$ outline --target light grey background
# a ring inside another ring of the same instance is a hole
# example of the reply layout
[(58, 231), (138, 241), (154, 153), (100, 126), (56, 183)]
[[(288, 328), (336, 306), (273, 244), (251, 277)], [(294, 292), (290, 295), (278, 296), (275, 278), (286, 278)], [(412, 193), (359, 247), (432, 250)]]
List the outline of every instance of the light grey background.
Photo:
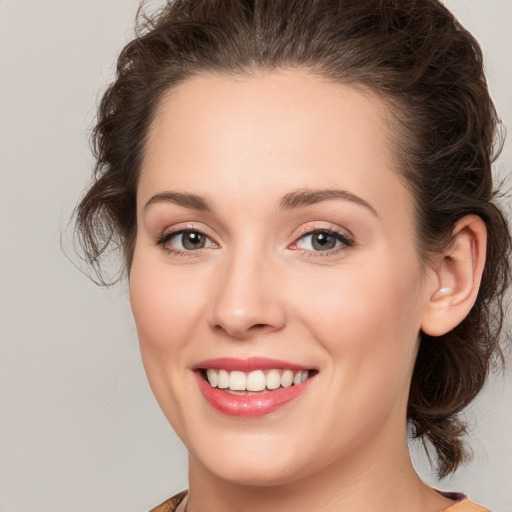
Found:
[[(141, 512), (187, 486), (185, 452), (159, 410), (145, 380), (124, 284), (108, 291), (94, 286), (64, 257), (59, 240), (63, 231), (64, 245), (71, 253), (67, 220), (88, 179), (93, 164), (87, 144), (99, 93), (111, 78), (115, 56), (129, 38), (138, 0), (0, 0), (0, 436), (0, 512)], [(468, 414), (475, 427), (472, 437), (474, 463), (439, 486), (464, 491), (496, 512), (512, 512), (512, 370), (493, 382)], [(512, 132), (512, 2), (508, 0), (447, 0), (447, 4), (479, 39), (486, 54), (489, 84), (503, 121)], [(512, 133), (496, 168), (502, 177), (510, 176), (512, 165)], [(412, 452), (423, 477), (435, 484), (427, 463), (416, 445)]]

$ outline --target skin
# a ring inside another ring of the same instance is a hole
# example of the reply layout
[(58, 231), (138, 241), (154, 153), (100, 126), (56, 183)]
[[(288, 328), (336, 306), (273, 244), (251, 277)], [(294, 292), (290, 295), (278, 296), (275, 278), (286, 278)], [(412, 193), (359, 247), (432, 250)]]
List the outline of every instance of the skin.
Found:
[[(146, 373), (158, 403), (190, 453), (188, 512), (338, 510), (355, 511), (439, 511), (453, 504), (424, 484), (412, 469), (406, 442), (406, 405), (420, 329), (434, 328), (457, 300), (465, 305), (475, 298), (459, 281), (482, 264), (466, 264), (467, 272), (442, 257), (431, 271), (423, 267), (414, 243), (413, 198), (398, 176), (392, 156), (385, 105), (373, 94), (338, 84), (328, 83), (304, 72), (283, 70), (236, 78), (210, 74), (192, 78), (169, 93), (159, 107), (150, 132), (138, 188), (138, 230), (130, 276), (130, 295)], [(256, 356), (282, 359), (320, 371), (304, 394), (273, 413), (257, 418), (228, 417), (214, 410), (200, 394), (192, 367), (200, 360), (219, 357), (247, 358)], [(302, 189), (342, 189), (365, 201), (369, 207), (345, 198), (333, 198), (288, 209), (279, 209), (283, 196)], [(316, 251), (305, 231), (334, 229), (354, 241), (350, 247), (340, 242), (332, 251)], [(484, 234), (476, 219), (466, 219), (454, 248), (465, 262), (467, 251), (482, 252), (473, 233)], [(161, 245), (157, 242), (170, 230), (186, 228), (208, 236), (204, 249), (184, 251), (179, 235)], [(152, 198), (166, 192), (201, 195), (209, 202), (211, 212)], [(435, 294), (446, 279), (453, 293)]]

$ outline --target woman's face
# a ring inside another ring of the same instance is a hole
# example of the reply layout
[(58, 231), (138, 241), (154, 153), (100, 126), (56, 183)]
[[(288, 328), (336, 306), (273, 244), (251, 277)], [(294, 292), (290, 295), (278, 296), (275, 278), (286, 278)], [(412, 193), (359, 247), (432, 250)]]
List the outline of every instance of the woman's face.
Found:
[(412, 197), (399, 179), (392, 158), (385, 107), (374, 95), (342, 85), (324, 82), (302, 71), (282, 71), (237, 78), (209, 75), (193, 78), (172, 91), (160, 105), (150, 133), (138, 187), (138, 229), (130, 278), (131, 300), (147, 376), (160, 406), (190, 452), (192, 466), (232, 482), (273, 485), (292, 482), (334, 465), (366, 464), (405, 446), (407, 396), (427, 299), (421, 265), (414, 243)]

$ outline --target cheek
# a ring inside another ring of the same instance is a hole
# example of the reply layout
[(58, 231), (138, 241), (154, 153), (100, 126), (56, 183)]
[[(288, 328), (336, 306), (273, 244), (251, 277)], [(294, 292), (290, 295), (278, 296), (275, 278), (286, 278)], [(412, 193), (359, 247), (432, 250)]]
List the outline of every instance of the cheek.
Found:
[(322, 347), (328, 357), (327, 373), (331, 395), (326, 394), (326, 400), (330, 399), (322, 410), (326, 420), (323, 435), (343, 447), (347, 442), (356, 443), (381, 425), (393, 425), (395, 430), (399, 433), (404, 422), (411, 377), (416, 356), (419, 327), (419, 311), (421, 278), (415, 267), (387, 265), (382, 257), (379, 266), (352, 267), (334, 280), (310, 282), (310, 293), (302, 295), (301, 311), (308, 330)]
[(189, 342), (194, 336), (202, 314), (201, 291), (179, 272), (170, 272), (155, 258), (147, 253), (139, 255), (136, 250), (130, 274), (130, 302), (137, 329), (142, 360), (149, 384), (160, 407), (176, 432), (182, 439), (186, 439), (187, 400), (183, 400), (187, 389), (191, 389), (194, 385), (192, 372), (188, 371), (192, 358), (190, 353), (193, 348)]
[(420, 268), (414, 255), (409, 258), (402, 257), (399, 262), (383, 253), (379, 258), (372, 258), (372, 265), (366, 262), (337, 270), (339, 275), (324, 279), (312, 279), (308, 284), (309, 293), (293, 293), (291, 297), (301, 297), (300, 309), (309, 329), (331, 356), (333, 364), (344, 366), (340, 375), (363, 382), (365, 377), (371, 385), (382, 379), (402, 375), (407, 381), (414, 362), (420, 325), (421, 297), (421, 275)]
[(189, 367), (191, 358), (189, 353), (191, 349), (189, 341), (193, 338), (203, 312), (200, 289), (181, 272), (170, 272), (168, 267), (162, 264), (161, 255), (154, 255), (152, 251), (137, 250), (136, 247), (130, 274), (130, 302), (137, 329), (142, 359), (149, 383), (161, 407), (184, 383), (184, 379), (191, 378), (185, 370)]
[(204, 285), (204, 276), (197, 276), (193, 279), (179, 271), (172, 272), (155, 257), (138, 256), (137, 251), (134, 256), (130, 277), (130, 298), (132, 310), (137, 327), (141, 349), (146, 352), (158, 352), (160, 356), (167, 352), (174, 357), (182, 355), (181, 345), (185, 345), (196, 325), (195, 319), (200, 318), (202, 314), (201, 287), (196, 286), (193, 282), (200, 282)]

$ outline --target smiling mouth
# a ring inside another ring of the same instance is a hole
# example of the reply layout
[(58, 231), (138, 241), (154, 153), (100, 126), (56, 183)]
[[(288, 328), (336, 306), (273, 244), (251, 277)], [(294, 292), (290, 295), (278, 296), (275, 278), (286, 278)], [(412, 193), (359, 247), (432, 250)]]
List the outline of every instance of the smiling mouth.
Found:
[(282, 388), (288, 388), (302, 384), (318, 372), (313, 370), (269, 369), (254, 370), (247, 372), (235, 370), (231, 371), (223, 369), (214, 369), (210, 368), (199, 370), (204, 380), (213, 388), (217, 388), (229, 394), (236, 395), (246, 395), (266, 393)]
[(199, 362), (193, 368), (200, 391), (207, 403), (219, 412), (228, 417), (253, 418), (261, 417), (274, 412), (302, 396), (307, 395), (319, 371), (302, 365), (286, 361), (261, 357), (241, 358), (224, 358), (220, 357)]

